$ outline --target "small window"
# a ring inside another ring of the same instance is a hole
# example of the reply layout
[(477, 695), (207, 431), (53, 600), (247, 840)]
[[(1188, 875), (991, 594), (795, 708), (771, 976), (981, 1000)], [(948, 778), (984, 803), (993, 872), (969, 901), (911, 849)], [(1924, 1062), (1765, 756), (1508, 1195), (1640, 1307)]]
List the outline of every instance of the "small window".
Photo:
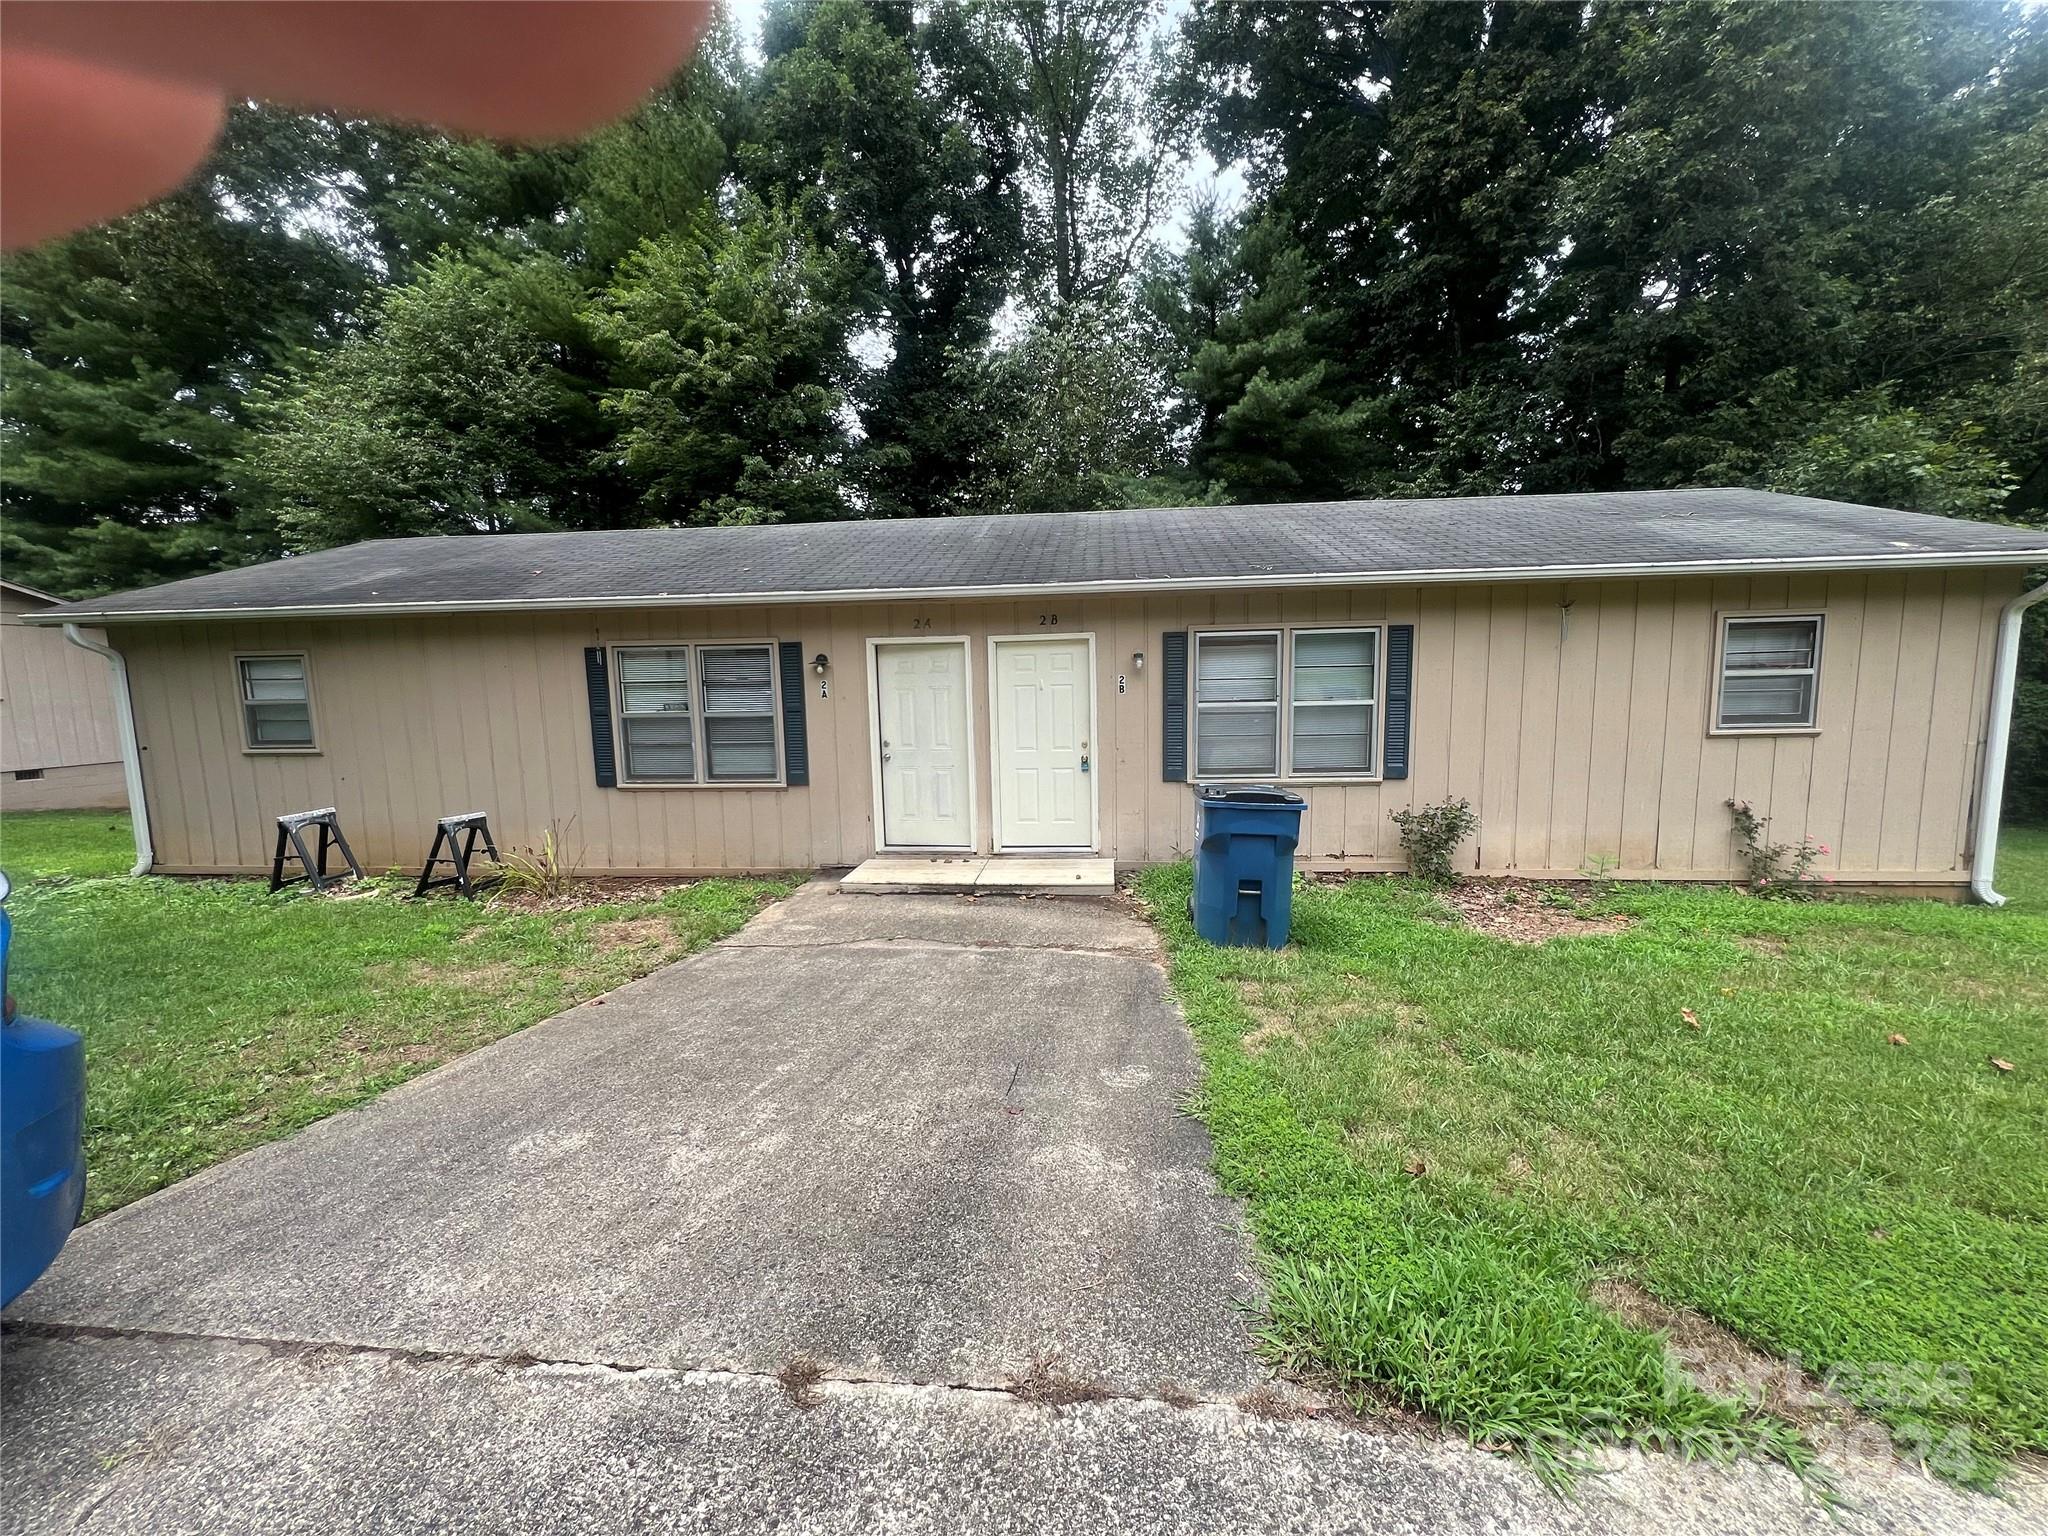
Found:
[(621, 730), (624, 748), (624, 776), (629, 780), (647, 782), (696, 780), (689, 656), (687, 647), (644, 647), (618, 651)]
[(615, 650), (623, 781), (642, 784), (779, 783), (778, 701), (773, 644), (758, 644), (624, 647)]
[(1716, 726), (1723, 731), (1794, 731), (1815, 729), (1817, 721), (1817, 688), (1822, 626), (1820, 615), (1732, 617), (1723, 620)]
[(14, 770), (12, 776), (15, 781), (22, 782), (40, 780), (45, 777), (45, 770), (37, 768)]
[(772, 652), (767, 645), (753, 646), (707, 646), (700, 649), (707, 779), (715, 782), (772, 781), (776, 778), (775, 703)]
[(1251, 634), (1201, 634), (1196, 637), (1195, 697), (1196, 771), (1199, 777), (1231, 778), (1275, 775), (1279, 768), (1280, 694), (1280, 636), (1270, 632)]
[(252, 751), (311, 749), (314, 745), (306, 662), (302, 655), (238, 656), (236, 662), (245, 729), (245, 745)]
[(1290, 764), (1295, 775), (1367, 776), (1373, 772), (1376, 730), (1378, 630), (1297, 630), (1292, 636)]

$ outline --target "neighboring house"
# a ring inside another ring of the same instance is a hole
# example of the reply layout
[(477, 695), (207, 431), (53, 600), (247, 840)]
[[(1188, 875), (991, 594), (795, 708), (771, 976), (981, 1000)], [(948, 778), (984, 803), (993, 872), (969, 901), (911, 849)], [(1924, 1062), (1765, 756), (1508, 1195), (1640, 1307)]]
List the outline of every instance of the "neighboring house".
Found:
[(569, 861), (590, 872), (681, 872), (851, 865), (879, 850), (1094, 851), (1127, 863), (1175, 859), (1192, 846), (1191, 780), (1283, 781), (1305, 791), (1304, 864), (1365, 870), (1402, 867), (1392, 809), (1464, 795), (1482, 818), (1461, 862), (1484, 873), (1726, 879), (1738, 873), (1726, 800), (1752, 800), (1779, 839), (1826, 842), (1818, 868), (1855, 883), (1958, 889), (1972, 875), (1973, 796), (1987, 742), (2002, 751), (1995, 640), (2028, 566), (2048, 563), (2048, 533), (1741, 490), (1700, 490), (375, 541), (74, 605), (39, 617), (102, 624), (130, 670), (155, 867), (178, 873), (266, 868), (277, 813), (334, 805), (367, 866), (418, 865), (439, 814), (487, 810), (501, 845), (535, 843), (550, 826)]
[(122, 808), (127, 802), (121, 749), (106, 663), (66, 641), (61, 633), (24, 626), (24, 616), (56, 607), (62, 600), (16, 583), (0, 581), (0, 810), (22, 811), (68, 808)]

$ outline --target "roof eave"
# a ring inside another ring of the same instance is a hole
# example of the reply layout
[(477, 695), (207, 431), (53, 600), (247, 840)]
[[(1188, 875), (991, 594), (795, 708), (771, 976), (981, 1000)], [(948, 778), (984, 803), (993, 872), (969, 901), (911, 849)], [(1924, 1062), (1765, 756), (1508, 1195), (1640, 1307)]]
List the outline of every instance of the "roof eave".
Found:
[(307, 604), (225, 608), (93, 610), (79, 607), (20, 616), (23, 623), (53, 627), (67, 622), (98, 625), (192, 621), (241, 621), (471, 613), (600, 611), (637, 608), (771, 606), (1132, 594), (1249, 589), (1284, 589), (1717, 575), (2041, 565), (2048, 562), (2048, 545), (2041, 548), (1903, 553), (1898, 555), (1644, 562), (1487, 568), (1462, 567), (1370, 572), (1269, 574), (1106, 581), (695, 594), (647, 594), (595, 597)]

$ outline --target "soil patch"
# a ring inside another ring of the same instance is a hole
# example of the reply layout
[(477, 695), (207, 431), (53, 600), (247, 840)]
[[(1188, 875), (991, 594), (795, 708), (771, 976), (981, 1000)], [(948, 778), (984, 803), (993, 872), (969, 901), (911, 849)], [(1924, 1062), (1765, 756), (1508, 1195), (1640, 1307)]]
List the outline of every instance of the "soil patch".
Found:
[[(1793, 1361), (1781, 1359), (1756, 1348), (1705, 1316), (1664, 1302), (1626, 1280), (1610, 1278), (1595, 1282), (1591, 1298), (1634, 1327), (1664, 1335), (1670, 1366), (1712, 1396), (1739, 1400), (1807, 1429), (1831, 1428), (1840, 1431), (1863, 1423), (1847, 1401)], [(1867, 1425), (1888, 1444), (1889, 1440), (1881, 1426)]]
[(563, 880), (555, 891), (545, 893), (529, 888), (495, 888), (485, 897), (491, 905), (524, 911), (547, 912), (568, 911), (603, 905), (624, 905), (658, 900), (670, 891), (688, 888), (700, 882), (690, 879), (602, 877)]
[(1401, 1029), (1411, 1029), (1420, 1022), (1420, 1012), (1402, 1001), (1379, 1006), (1371, 996), (1349, 996), (1337, 998), (1304, 998), (1297, 989), (1282, 984), (1248, 979), (1234, 984), (1255, 1024), (1242, 1039), (1246, 1050), (1257, 1054), (1283, 1041), (1304, 1046), (1342, 1024), (1364, 1021), (1389, 1010)]
[(665, 916), (649, 916), (640, 918), (611, 920), (597, 924), (591, 930), (592, 941), (599, 953), (609, 953), (624, 949), (640, 949), (670, 943), (675, 937), (672, 923)]
[(1619, 933), (1633, 926), (1633, 919), (1621, 914), (1593, 912), (1586, 896), (1562, 886), (1489, 878), (1462, 880), (1440, 892), (1438, 897), (1468, 926), (1491, 937), (1518, 944), (1540, 944), (1555, 938)]

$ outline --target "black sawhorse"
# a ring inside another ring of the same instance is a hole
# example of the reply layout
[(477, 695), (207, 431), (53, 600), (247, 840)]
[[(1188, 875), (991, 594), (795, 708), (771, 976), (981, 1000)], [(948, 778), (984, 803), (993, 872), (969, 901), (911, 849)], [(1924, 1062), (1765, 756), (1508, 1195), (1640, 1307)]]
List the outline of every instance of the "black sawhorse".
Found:
[[(473, 879), (470, 867), (479, 839), (493, 863), (500, 859), (488, 826), (486, 813), (476, 812), (443, 817), (438, 820), (436, 833), (413, 895), (417, 898), (436, 888), (455, 886), (464, 897), (471, 896), (476, 890), (500, 883), (503, 875), (494, 875), (479, 883)], [(453, 866), (454, 874), (434, 877), (434, 868), (444, 859)]]
[[(354, 879), (362, 880), (364, 873), (339, 827), (336, 808), (327, 808), (277, 817), (277, 834), (270, 888), (273, 893), (291, 884), (310, 881), (315, 891), (324, 891), (331, 880), (341, 877), (330, 873), (327, 866), (330, 847), (338, 849)], [(283, 873), (288, 851), (294, 852), (305, 873), (287, 878)], [(317, 854), (308, 849), (303, 835), (310, 826), (318, 829)]]

